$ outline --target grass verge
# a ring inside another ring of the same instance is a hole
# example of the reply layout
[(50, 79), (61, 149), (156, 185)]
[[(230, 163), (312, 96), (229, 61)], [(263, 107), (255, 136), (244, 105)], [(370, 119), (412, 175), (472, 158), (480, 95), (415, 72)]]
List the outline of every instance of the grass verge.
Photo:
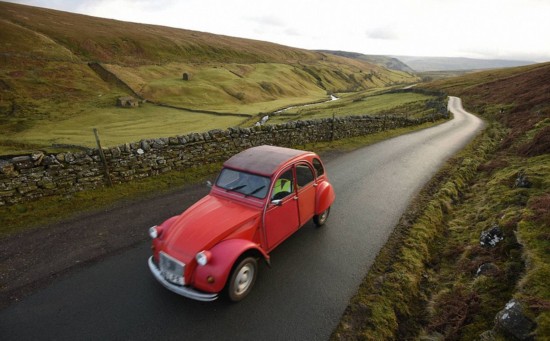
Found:
[(196, 167), (183, 171), (175, 171), (133, 182), (116, 184), (112, 187), (104, 187), (93, 190), (78, 192), (69, 195), (45, 197), (32, 202), (8, 206), (0, 207), (0, 238), (40, 226), (44, 226), (53, 223), (84, 213), (105, 208), (128, 201), (141, 199), (180, 189), (184, 186), (199, 183), (213, 177), (221, 168), (220, 162)]
[(495, 127), (490, 127), (457, 156), (450, 160), (424, 188), (420, 194), (411, 204), (386, 244), (377, 257), (373, 266), (346, 310), (339, 325), (332, 335), (331, 340), (378, 340), (407, 338), (416, 333), (423, 322), (423, 303), (428, 299), (425, 289), (430, 277), (428, 267), (432, 259), (431, 250), (444, 233), (446, 215), (452, 208), (453, 203), (459, 201), (463, 192), (476, 175), (477, 169), (487, 158), (488, 154), (495, 149), (499, 135)]
[[(439, 172), (413, 202), (379, 255), (356, 295), (352, 299), (338, 327), (332, 335), (332, 340), (358, 340), (414, 339), (433, 340), (513, 339), (511, 332), (495, 326), (495, 317), (513, 297), (520, 301), (527, 317), (537, 324), (532, 336), (542, 338), (550, 334), (550, 286), (547, 279), (550, 275), (550, 255), (548, 227), (550, 223), (550, 155), (546, 154), (530, 157), (519, 156), (502, 150), (502, 141), (507, 132), (500, 124), (492, 123), (489, 128)], [(504, 239), (494, 247), (483, 247), (480, 243), (481, 233), (496, 226), (502, 231)]]

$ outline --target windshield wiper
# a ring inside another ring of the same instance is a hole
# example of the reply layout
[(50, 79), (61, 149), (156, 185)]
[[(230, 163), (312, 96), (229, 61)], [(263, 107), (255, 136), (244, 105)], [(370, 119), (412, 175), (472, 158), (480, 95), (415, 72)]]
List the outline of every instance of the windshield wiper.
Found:
[(238, 191), (238, 190), (243, 188), (247, 186), (246, 184), (242, 184), (244, 185), (240, 185), (232, 188), (226, 188), (226, 191)]
[(263, 185), (253, 190), (252, 192), (245, 194), (245, 196), (249, 196), (255, 194), (264, 188), (265, 188), (265, 185)]

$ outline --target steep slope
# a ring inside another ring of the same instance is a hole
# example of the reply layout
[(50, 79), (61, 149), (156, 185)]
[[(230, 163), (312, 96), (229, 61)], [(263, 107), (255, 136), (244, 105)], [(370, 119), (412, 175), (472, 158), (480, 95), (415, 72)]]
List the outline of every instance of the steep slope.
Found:
[(473, 73), (452, 79), (433, 82), (428, 87), (441, 89), (452, 95), (463, 97), (467, 106), (475, 113), (493, 115), (510, 129), (506, 147), (511, 146), (521, 136), (533, 128), (540, 122), (550, 117), (550, 63), (541, 63), (527, 66), (498, 70)]
[(387, 69), (401, 71), (413, 74), (415, 71), (410, 67), (397, 58), (392, 57), (388, 56), (378, 55), (367, 55), (359, 53), (342, 51), (319, 50), (319, 52), (328, 53), (349, 58), (357, 59), (367, 61), (367, 62), (382, 66)]

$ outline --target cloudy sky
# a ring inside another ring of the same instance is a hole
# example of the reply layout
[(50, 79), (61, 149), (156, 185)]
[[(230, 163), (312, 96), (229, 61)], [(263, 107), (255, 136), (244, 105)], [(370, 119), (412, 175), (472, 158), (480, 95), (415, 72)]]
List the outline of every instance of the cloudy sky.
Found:
[(367, 54), (464, 57), (490, 59), (513, 59), (539, 62), (550, 61), (550, 0), (331, 0), (278, 0), (274, 1), (256, 0), (9, 0), (19, 3), (120, 20), (161, 25), (239, 37), (268, 41), (299, 48), (341, 50)]

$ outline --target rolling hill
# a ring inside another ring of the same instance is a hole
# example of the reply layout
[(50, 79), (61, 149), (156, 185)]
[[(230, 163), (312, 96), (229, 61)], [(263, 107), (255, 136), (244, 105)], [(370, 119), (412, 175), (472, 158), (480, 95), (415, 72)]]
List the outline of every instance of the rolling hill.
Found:
[(464, 98), (465, 104), (474, 112), (493, 115), (510, 129), (510, 142), (533, 128), (540, 122), (546, 122), (550, 116), (550, 63), (544, 63), (499, 70), (478, 72), (465, 75), (459, 77), (432, 82), (426, 87), (442, 90), (450, 94)]
[[(391, 70), (365, 61), (259, 41), (166, 27), (117, 21), (28, 6), (0, 2), (0, 128), (3, 132), (0, 142), (0, 153), (32, 148), (42, 148), (56, 143), (91, 144), (91, 125), (97, 125), (106, 141), (123, 136), (129, 140), (239, 125), (249, 117), (297, 104), (325, 100), (330, 93), (349, 92), (419, 81), (417, 77), (405, 72)], [(136, 97), (141, 101), (139, 108), (129, 110), (115, 107), (116, 98), (129, 95)]]
[[(354, 52), (323, 50), (318, 50), (318, 52), (326, 53), (365, 61), (378, 65), (391, 70), (396, 70), (406, 72), (410, 74), (432, 72), (457, 72), (460, 74), (465, 72), (514, 67), (535, 64), (533, 61), (508, 60), (488, 59), (479, 59), (452, 57), (432, 57), (410, 56), (396, 56), (374, 55), (368, 55)], [(451, 73), (446, 76), (452, 76)]]
[(340, 56), (362, 60), (384, 67), (391, 70), (396, 70), (414, 74), (415, 70), (410, 67), (397, 58), (381, 55), (367, 55), (359, 53), (342, 51), (319, 50), (319, 52), (332, 54)]

